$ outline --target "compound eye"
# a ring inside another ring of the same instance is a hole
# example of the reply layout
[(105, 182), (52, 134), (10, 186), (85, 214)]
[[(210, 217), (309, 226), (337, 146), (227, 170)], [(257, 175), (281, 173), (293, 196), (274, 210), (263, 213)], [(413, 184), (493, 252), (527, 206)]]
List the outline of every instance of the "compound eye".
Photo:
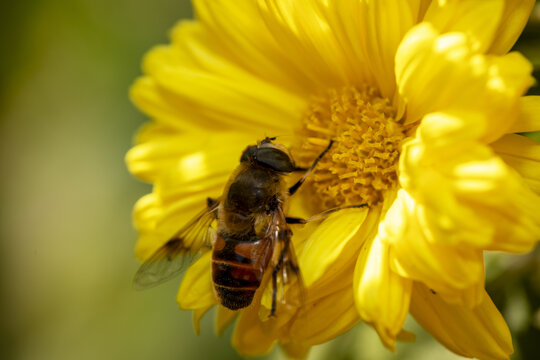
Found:
[(243, 162), (248, 161), (254, 157), (257, 151), (257, 145), (252, 145), (254, 146), (248, 146), (244, 151), (242, 154), (240, 161)]
[(255, 158), (258, 163), (264, 166), (272, 169), (279, 172), (283, 172), (287, 173), (292, 172), (295, 168), (295, 166), (288, 154), (279, 149), (272, 147), (262, 147), (257, 150)]

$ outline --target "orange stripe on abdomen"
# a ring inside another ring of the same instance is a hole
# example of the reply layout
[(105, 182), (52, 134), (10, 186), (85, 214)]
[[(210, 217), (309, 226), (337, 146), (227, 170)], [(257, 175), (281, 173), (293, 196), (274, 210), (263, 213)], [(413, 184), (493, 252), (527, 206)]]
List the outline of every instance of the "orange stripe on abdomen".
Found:
[(222, 304), (226, 307), (233, 310), (239, 309), (248, 306), (251, 302), (256, 291), (259, 287), (269, 258), (268, 253), (268, 244), (261, 240), (249, 241), (238, 241), (226, 235), (227, 241), (224, 240), (222, 236), (218, 236), (214, 245), (214, 249), (212, 259), (212, 274), (215, 290)]

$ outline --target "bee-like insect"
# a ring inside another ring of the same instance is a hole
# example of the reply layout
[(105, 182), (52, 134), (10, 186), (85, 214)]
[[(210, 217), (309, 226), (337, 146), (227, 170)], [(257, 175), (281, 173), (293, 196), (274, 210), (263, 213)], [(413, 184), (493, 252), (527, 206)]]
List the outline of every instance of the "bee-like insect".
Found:
[[(295, 193), (318, 162), (331, 147), (333, 142), (320, 154), (308, 170), (297, 168), (291, 155), (285, 147), (272, 141), (276, 138), (266, 138), (257, 144), (246, 148), (240, 157), (240, 164), (232, 174), (220, 199), (207, 199), (207, 207), (160, 248), (146, 261), (141, 265), (134, 278), (134, 285), (139, 288), (146, 288), (170, 279), (182, 271), (185, 255), (194, 255), (206, 250), (213, 249), (212, 258), (212, 276), (215, 293), (223, 306), (233, 310), (241, 309), (250, 305), (267, 271), (271, 271), (272, 297), (271, 316), (275, 313), (278, 288), (289, 285), (298, 288), (301, 294), (303, 286), (291, 239), (292, 233), (289, 223), (305, 223), (306, 220), (286, 217), (285, 213), (288, 197)], [(305, 171), (304, 176), (288, 189), (283, 176), (294, 171)], [(217, 219), (217, 229), (211, 226)]]

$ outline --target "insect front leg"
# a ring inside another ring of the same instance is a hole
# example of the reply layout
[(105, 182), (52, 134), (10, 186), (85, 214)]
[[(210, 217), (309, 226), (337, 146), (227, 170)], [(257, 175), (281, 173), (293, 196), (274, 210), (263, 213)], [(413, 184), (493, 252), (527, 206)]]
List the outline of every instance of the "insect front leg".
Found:
[(320, 161), (325, 154), (329, 151), (333, 144), (333, 140), (330, 140), (329, 144), (318, 156), (314, 161), (311, 166), (305, 173), (300, 180), (297, 181), (294, 185), (289, 188), (289, 194), (292, 195), (296, 192), (305, 181), (306, 179), (314, 169), (319, 161)]

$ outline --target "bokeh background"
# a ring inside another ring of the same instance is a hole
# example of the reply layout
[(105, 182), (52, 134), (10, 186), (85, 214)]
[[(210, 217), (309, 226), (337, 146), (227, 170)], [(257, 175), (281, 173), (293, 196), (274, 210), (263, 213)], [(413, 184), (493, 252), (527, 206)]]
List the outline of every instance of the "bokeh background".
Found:
[[(193, 16), (188, 0), (70, 0), (28, 0), (17, 2), (2, 2), (0, 30), (0, 358), (21, 360), (114, 359), (240, 359), (230, 345), (230, 329), (221, 339), (214, 334), (212, 314), (205, 318), (200, 337), (193, 332), (191, 313), (179, 310), (175, 302), (178, 280), (141, 293), (132, 289), (131, 280), (138, 265), (132, 253), (136, 235), (131, 225), (131, 209), (136, 200), (150, 190), (150, 186), (133, 179), (126, 170), (124, 156), (136, 131), (147, 120), (129, 101), (128, 88), (139, 74), (142, 55), (154, 45), (167, 42), (167, 32), (179, 19)], [(533, 359), (540, 351), (540, 254), (539, 250), (524, 256), (492, 256), (488, 258), (488, 289), (504, 314), (513, 332), (516, 352), (512, 359)], [(457, 359), (409, 319), (406, 326), (417, 333), (417, 344), (399, 344), (397, 355), (386, 351), (369, 327), (361, 325), (339, 339), (314, 350), (309, 359)], [(524, 53), (535, 65), (535, 77), (540, 79), (540, 9), (537, 5), (535, 14), (516, 48)], [(278, 349), (265, 358), (282, 359)], [(540, 94), (536, 85), (530, 92)]]

